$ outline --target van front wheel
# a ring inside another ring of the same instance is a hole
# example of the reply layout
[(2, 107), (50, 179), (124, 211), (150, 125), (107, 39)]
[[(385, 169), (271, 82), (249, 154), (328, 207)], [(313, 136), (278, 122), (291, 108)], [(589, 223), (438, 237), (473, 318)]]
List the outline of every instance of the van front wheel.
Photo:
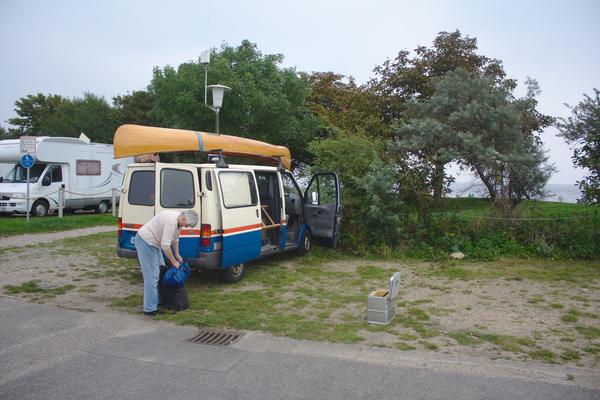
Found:
[(243, 263), (241, 263), (230, 267), (220, 272), (220, 277), (224, 282), (229, 283), (233, 283), (237, 282), (241, 280), (245, 274), (245, 267)]
[(49, 209), (47, 201), (45, 200), (39, 199), (41, 200), (37, 200), (33, 203), (31, 211), (34, 216), (42, 217), (47, 215), (48, 213), (48, 209)]
[(312, 246), (312, 238), (310, 232), (306, 230), (301, 241), (297, 250), (297, 255), (302, 256), (306, 255), (311, 248)]

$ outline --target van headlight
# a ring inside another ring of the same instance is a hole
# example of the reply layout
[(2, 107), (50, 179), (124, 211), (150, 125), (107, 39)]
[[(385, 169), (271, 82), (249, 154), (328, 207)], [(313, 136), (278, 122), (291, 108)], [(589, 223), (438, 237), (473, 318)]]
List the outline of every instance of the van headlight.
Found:
[(13, 193), (11, 196), (11, 198), (16, 199), (24, 198), (26, 196), (22, 193)]

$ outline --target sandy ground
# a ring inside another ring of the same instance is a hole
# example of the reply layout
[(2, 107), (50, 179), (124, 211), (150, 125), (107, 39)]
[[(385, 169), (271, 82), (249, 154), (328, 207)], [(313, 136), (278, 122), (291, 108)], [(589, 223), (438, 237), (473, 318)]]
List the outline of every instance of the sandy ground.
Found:
[[(323, 270), (351, 272), (366, 264), (402, 273), (402, 288), (397, 301), (397, 315), (408, 313), (410, 308), (416, 307), (425, 311), (429, 317), (425, 323), (441, 333), (433, 337), (411, 339), (410, 344), (423, 349), (424, 343), (437, 346), (436, 352), (452, 354), (456, 353), (516, 360), (529, 360), (527, 353), (504, 351), (492, 343), (483, 342), (475, 346), (460, 345), (449, 334), (455, 332), (483, 332), (533, 340), (537, 348), (552, 350), (556, 355), (555, 361), (593, 368), (600, 367), (600, 338), (586, 338), (577, 332), (576, 326), (600, 327), (600, 281), (594, 280), (582, 285), (566, 281), (552, 281), (544, 282), (531, 280), (479, 279), (464, 280), (433, 276), (425, 273), (432, 264), (412, 262), (383, 262), (359, 260), (341, 260), (323, 264)], [(74, 252), (72, 244), (50, 240), (105, 231), (109, 227), (102, 227), (82, 230), (32, 236), (42, 238), (48, 245), (0, 248), (0, 292), (9, 293), (8, 286), (36, 280), (41, 288), (59, 288), (68, 285), (76, 286), (62, 294), (54, 295), (46, 292), (16, 294), (33, 301), (47, 302), (64, 307), (85, 311), (98, 311), (108, 309), (114, 300), (142, 292), (141, 275), (136, 261), (97, 256), (91, 251)], [(363, 330), (358, 333), (365, 338), (365, 345), (394, 347), (398, 343), (399, 335), (408, 334), (406, 328), (399, 324), (397, 330), (377, 331)], [(365, 311), (352, 304), (329, 317), (333, 323), (349, 313), (361, 317)], [(562, 360), (558, 356), (566, 351), (576, 351), (580, 355), (576, 360)], [(576, 322), (561, 320), (571, 308), (580, 313)], [(292, 266), (297, 262), (292, 258), (284, 260), (282, 264)], [(597, 351), (587, 351), (591, 347)]]

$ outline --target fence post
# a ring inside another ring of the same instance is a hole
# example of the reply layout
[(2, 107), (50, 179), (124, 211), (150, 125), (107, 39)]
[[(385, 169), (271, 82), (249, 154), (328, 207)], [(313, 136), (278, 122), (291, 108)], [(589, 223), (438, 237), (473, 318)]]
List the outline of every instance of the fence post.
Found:
[(59, 187), (58, 192), (58, 216), (59, 218), (63, 218), (63, 214), (64, 194), (64, 189), (61, 187)]
[(116, 206), (115, 208), (116, 202), (116, 188), (112, 188), (112, 216), (115, 217), (116, 215)]

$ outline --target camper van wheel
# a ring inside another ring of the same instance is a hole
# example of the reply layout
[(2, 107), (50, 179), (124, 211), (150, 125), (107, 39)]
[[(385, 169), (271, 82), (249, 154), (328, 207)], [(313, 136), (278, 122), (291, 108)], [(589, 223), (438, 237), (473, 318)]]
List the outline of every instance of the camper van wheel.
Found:
[(40, 217), (46, 216), (48, 213), (48, 209), (49, 209), (47, 201), (45, 200), (39, 199), (41, 200), (37, 200), (33, 203), (31, 211), (33, 215)]
[(312, 238), (310, 232), (307, 230), (305, 233), (299, 246), (297, 252), (298, 255), (303, 256), (311, 249), (312, 245)]
[(221, 271), (220, 276), (223, 281), (227, 283), (233, 283), (237, 282), (241, 280), (245, 274), (245, 267), (243, 263), (240, 263)]
[(96, 212), (99, 213), (106, 213), (108, 210), (108, 202), (104, 201), (101, 201), (96, 207)]

